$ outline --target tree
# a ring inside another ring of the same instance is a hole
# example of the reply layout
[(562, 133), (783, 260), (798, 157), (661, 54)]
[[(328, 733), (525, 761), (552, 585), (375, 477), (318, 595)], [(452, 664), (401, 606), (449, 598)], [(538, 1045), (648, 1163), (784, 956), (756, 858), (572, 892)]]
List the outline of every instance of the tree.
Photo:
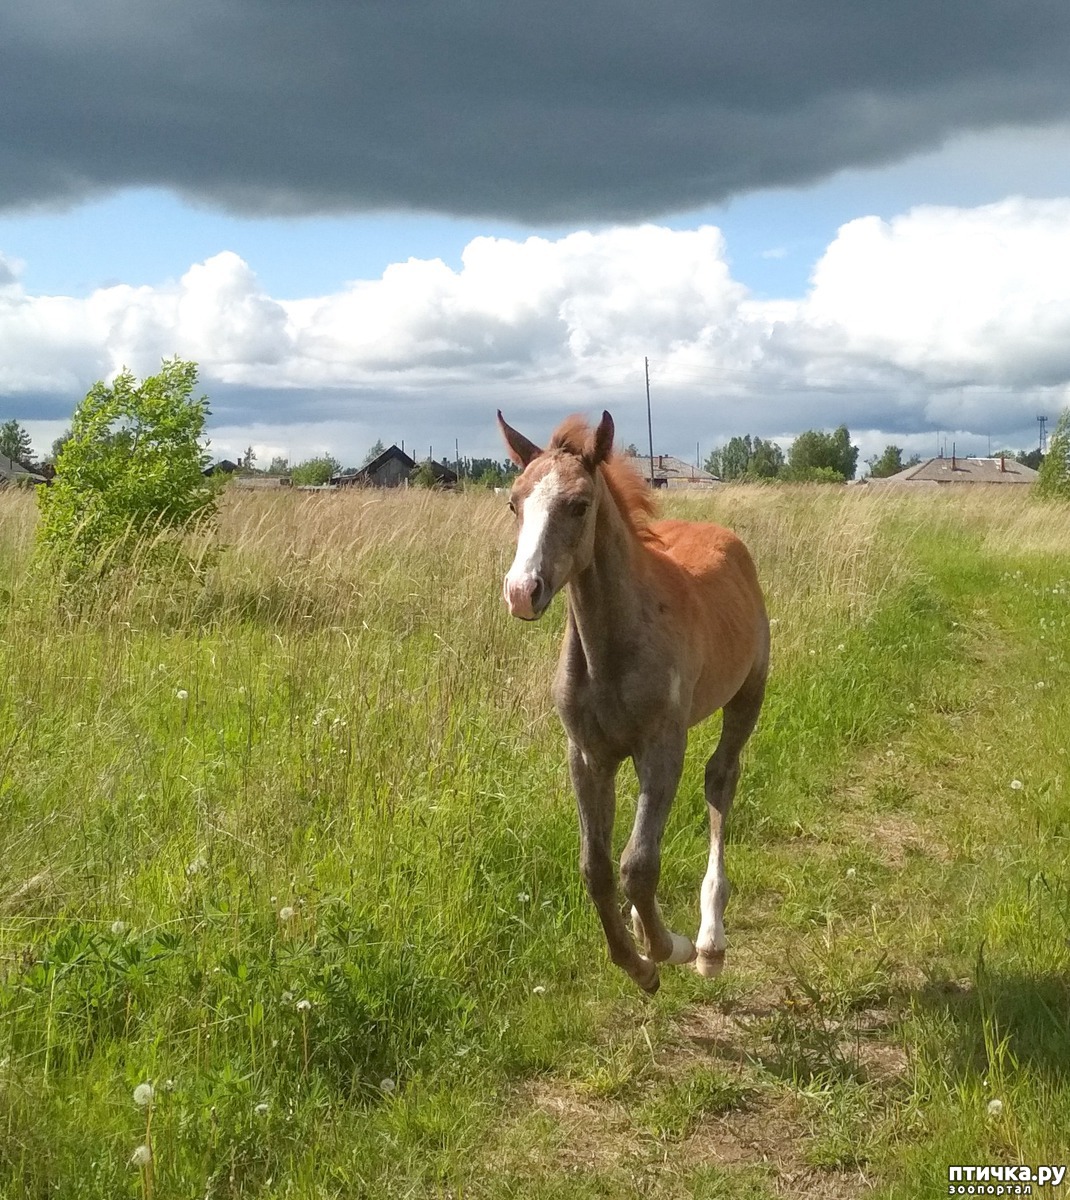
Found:
[(841, 482), (853, 478), (856, 470), (859, 447), (851, 445), (849, 431), (845, 425), (841, 425), (831, 434), (821, 431), (809, 430), (797, 436), (788, 453), (788, 477), (794, 481), (829, 481), (836, 475)]
[(295, 485), (306, 486), (321, 486), (329, 481), (331, 477), (340, 471), (340, 463), (327, 453), (304, 461), (294, 467), (290, 473), (291, 479)]
[(725, 446), (713, 450), (705, 462), (705, 469), (720, 478), (727, 481), (744, 479), (775, 478), (782, 470), (784, 459), (783, 453), (777, 443), (749, 435), (733, 437)]
[(266, 474), (274, 476), (286, 475), (289, 470), (288, 458), (284, 456), (276, 455), (272, 459)]
[(1061, 499), (1070, 500), (1070, 408), (1066, 408), (1062, 412), (1049, 441), (1047, 452), (1039, 468), (1035, 489), (1035, 495), (1047, 499)]
[(96, 382), (73, 415), (70, 435), (58, 455), (54, 485), (37, 493), (42, 516), (37, 535), (42, 552), (61, 557), (67, 578), (131, 561), (136, 551), (144, 551), (144, 559), (174, 560), (178, 537), (215, 514), (217, 491), (202, 473), (208, 461), (203, 438), (208, 399), (192, 396), (197, 377), (197, 365), (176, 358), (163, 361), (160, 373), (139, 383), (128, 369), (118, 375), (111, 386)]
[(887, 478), (904, 469), (901, 447), (889, 443), (880, 456), (874, 456), (867, 460), (872, 478)]
[(239, 465), (246, 471), (251, 472), (255, 470), (255, 464), (257, 456), (251, 445), (246, 448), (245, 454)]
[(425, 460), (414, 469), (410, 476), (410, 482), (414, 487), (431, 488), (435, 487), (437, 480), (434, 470), (429, 460)]
[(362, 460), (361, 467), (367, 466), (382, 454), (386, 448), (381, 440), (377, 440), (369, 449)]
[(633, 443), (629, 443), (622, 451), (623, 456), (635, 458), (639, 457), (640, 453), (637, 446)]
[(1038, 470), (1045, 457), (1042, 451), (1038, 448), (1028, 451), (1019, 451), (1014, 457), (1020, 463), (1034, 470)]
[(51, 451), (51, 460), (54, 464), (58, 459), (64, 447), (71, 437), (71, 431), (69, 427), (57, 438), (52, 442)]
[(33, 456), (33, 449), (30, 436), (23, 426), (16, 420), (12, 419), (0, 424), (0, 455), (4, 455), (14, 461), (26, 466), (32, 462)]

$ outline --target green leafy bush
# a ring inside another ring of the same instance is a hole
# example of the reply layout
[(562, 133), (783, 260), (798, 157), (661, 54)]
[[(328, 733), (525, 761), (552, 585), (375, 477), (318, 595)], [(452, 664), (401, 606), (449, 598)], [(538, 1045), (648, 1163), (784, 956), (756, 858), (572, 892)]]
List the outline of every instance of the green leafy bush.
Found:
[(1050, 440), (1047, 454), (1040, 465), (1035, 490), (1038, 496), (1047, 499), (1055, 498), (1070, 499), (1070, 407), (1063, 410)]
[(40, 551), (62, 561), (66, 576), (73, 577), (131, 562), (135, 555), (145, 558), (173, 556), (177, 536), (214, 516), (218, 489), (202, 474), (208, 460), (202, 442), (208, 399), (192, 396), (197, 377), (197, 365), (174, 358), (163, 362), (160, 373), (139, 383), (131, 372), (124, 370), (110, 386), (97, 382), (74, 413), (70, 434), (56, 461), (56, 479), (51, 487), (38, 492), (42, 518), (37, 530)]

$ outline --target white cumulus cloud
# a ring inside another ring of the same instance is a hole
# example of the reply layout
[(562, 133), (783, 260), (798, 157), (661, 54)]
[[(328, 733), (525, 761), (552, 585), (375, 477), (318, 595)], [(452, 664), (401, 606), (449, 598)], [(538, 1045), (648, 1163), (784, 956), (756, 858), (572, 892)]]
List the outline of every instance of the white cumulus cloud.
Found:
[[(56, 411), (32, 412), (32, 396), (69, 396), (70, 409), (92, 382), (126, 366), (144, 375), (173, 353), (195, 361), (227, 433), (256, 425), (261, 445), (294, 445), (300, 424), (336, 431), (350, 423), (365, 438), (403, 436), (442, 443), (464, 433), (474, 453), (495, 448), (489, 414), (502, 402), (549, 423), (572, 409), (639, 408), (644, 355), (651, 358), (663, 448), (686, 447), (744, 431), (775, 437), (845, 422), (877, 442), (944, 427), (1024, 440), (1037, 410), (1055, 412), (1066, 402), (1070, 377), (1070, 200), (1009, 200), (978, 209), (920, 207), (889, 221), (867, 216), (843, 225), (814, 268), (810, 290), (801, 300), (755, 300), (731, 273), (723, 236), (714, 226), (682, 231), (646, 225), (523, 240), (483, 237), (471, 241), (457, 270), (436, 258), (395, 263), (377, 279), (355, 281), (334, 294), (285, 301), (267, 296), (251, 266), (229, 250), (190, 267), (180, 279), (151, 287), (108, 286), (81, 298), (30, 295), (9, 266), (0, 291), (0, 394), (22, 397), (20, 419), (56, 419)], [(272, 425), (288, 432), (273, 440)]]

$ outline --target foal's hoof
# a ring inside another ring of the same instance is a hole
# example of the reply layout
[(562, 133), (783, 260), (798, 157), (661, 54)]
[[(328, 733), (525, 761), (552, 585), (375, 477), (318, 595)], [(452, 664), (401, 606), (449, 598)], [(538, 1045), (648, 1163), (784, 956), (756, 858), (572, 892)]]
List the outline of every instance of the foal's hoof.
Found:
[(725, 950), (720, 950), (707, 954), (699, 952), (694, 962), (695, 970), (704, 977), (712, 979), (718, 977), (724, 969), (725, 961)]
[(642, 956), (640, 960), (648, 970), (646, 974), (634, 976), (636, 983), (646, 992), (651, 995), (655, 994), (660, 986), (660, 979), (656, 963)]

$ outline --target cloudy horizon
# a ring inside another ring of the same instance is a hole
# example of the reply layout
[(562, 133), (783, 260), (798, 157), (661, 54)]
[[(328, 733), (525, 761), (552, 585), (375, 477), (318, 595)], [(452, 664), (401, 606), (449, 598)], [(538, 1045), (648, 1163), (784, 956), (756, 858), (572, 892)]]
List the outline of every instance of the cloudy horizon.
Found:
[(498, 407), (537, 441), (567, 412), (613, 410), (622, 441), (647, 445), (643, 359), (649, 356), (656, 452), (702, 458), (736, 433), (788, 440), (803, 430), (847, 424), (865, 459), (892, 442), (927, 457), (946, 439), (964, 453), (1036, 446), (1038, 413), (1054, 420), (1070, 398), (1070, 8), (1043, 0), (1025, 21), (1010, 0), (984, 0), (960, 11), (903, 0), (879, 10), (825, 0), (803, 9), (776, 0), (708, 6), (673, 0), (654, 11), (625, 0), (508, 9), (477, 0), (459, 6), (209, 3), (148, 9), (130, 0), (48, 0), (0, 14), (9, 63), (0, 90), (0, 419), (17, 418), (45, 452), (91, 384), (126, 366), (144, 376), (174, 353), (199, 363), (215, 455), (302, 458), (326, 451), (350, 464), (378, 439), (444, 455), (501, 456), (492, 415)]

